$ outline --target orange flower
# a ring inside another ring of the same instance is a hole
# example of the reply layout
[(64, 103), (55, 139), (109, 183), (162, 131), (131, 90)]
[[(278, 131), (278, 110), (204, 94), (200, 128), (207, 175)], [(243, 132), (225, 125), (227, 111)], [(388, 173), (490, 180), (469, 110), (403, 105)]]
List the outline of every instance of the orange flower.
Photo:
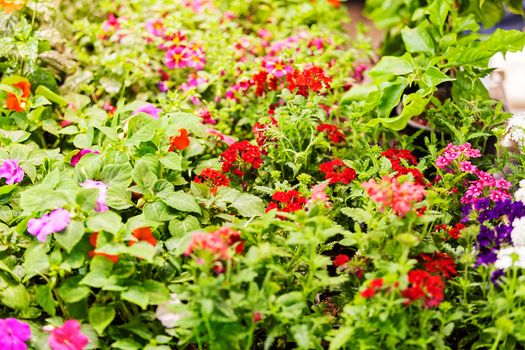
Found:
[[(22, 93), (21, 98), (14, 94), (10, 93), (9, 92), (6, 101), (6, 105), (7, 109), (16, 111), (21, 112), (25, 110), (27, 102), (27, 97), (29, 97), (31, 84), (26, 81), (21, 81), (11, 86), (21, 89)], [(2, 0), (0, 0), (0, 5), (1, 3)]]
[[(101, 252), (96, 252), (96, 250), (92, 250), (88, 253), (91, 258), (95, 256), (102, 256), (108, 259), (115, 264), (116, 263), (117, 263), (119, 259), (119, 255), (113, 255)], [(96, 247), (97, 243), (98, 236), (98, 232), (95, 232), (90, 235), (89, 240), (91, 246)]]
[(129, 246), (133, 246), (136, 242), (140, 241), (144, 241), (155, 247), (157, 243), (157, 239), (153, 236), (152, 231), (150, 227), (142, 227), (140, 228), (136, 228), (133, 232), (133, 236), (138, 240), (133, 240), (129, 242)]
[(183, 150), (189, 147), (190, 141), (188, 137), (188, 133), (186, 129), (182, 127), (179, 131), (180, 135), (178, 136), (172, 136), (170, 139), (170, 146), (169, 150), (170, 152), (174, 151), (175, 147), (178, 150)]
[(10, 13), (14, 10), (18, 10), (22, 9), (25, 5), (25, 0), (0, 0), (0, 8), (4, 8), (5, 13)]
[(329, 3), (333, 6), (337, 8), (339, 8), (341, 5), (340, 0), (328, 0)]

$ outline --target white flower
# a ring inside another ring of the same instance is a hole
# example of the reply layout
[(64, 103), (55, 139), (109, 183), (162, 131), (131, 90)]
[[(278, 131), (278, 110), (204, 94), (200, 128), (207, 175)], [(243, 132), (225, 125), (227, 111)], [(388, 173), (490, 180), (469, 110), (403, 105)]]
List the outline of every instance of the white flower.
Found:
[(169, 301), (158, 305), (156, 312), (156, 316), (158, 320), (162, 323), (164, 327), (169, 328), (174, 328), (177, 322), (183, 318), (187, 316), (187, 312), (177, 312), (173, 310), (175, 305), (178, 305), (182, 304), (177, 294), (171, 294), (171, 297)]
[(497, 259), (495, 263), (495, 267), (499, 269), (508, 269), (514, 265), (521, 268), (525, 268), (525, 247), (520, 246), (518, 247), (509, 247), (503, 248), (498, 252)]
[(515, 219), (512, 224), (513, 228), (511, 235), (512, 241), (514, 246), (525, 246), (525, 217)]
[(520, 186), (520, 188), (516, 191), (514, 196), (517, 201), (520, 201), (525, 203), (525, 180), (521, 180), (519, 184)]
[(507, 121), (507, 127), (506, 131), (507, 133), (502, 141), (502, 145), (506, 147), (511, 146), (512, 142), (516, 143), (521, 147), (525, 146), (525, 113), (517, 113)]

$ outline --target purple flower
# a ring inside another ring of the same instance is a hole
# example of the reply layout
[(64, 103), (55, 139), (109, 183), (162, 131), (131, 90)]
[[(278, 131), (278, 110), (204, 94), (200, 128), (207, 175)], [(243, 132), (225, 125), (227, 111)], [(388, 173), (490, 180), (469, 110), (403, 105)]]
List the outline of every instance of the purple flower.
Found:
[(99, 212), (103, 212), (109, 210), (109, 209), (106, 203), (107, 193), (107, 185), (104, 183), (100, 181), (87, 180), (79, 185), (83, 186), (81, 187), (88, 188), (93, 188), (98, 189), (99, 192), (98, 197), (96, 203), (95, 211)]
[(0, 168), (0, 178), (6, 178), (6, 184), (12, 185), (12, 184), (21, 182), (23, 180), (24, 174), (23, 170), (18, 166), (18, 160), (14, 159), (4, 159)]
[(99, 154), (99, 152), (95, 150), (87, 149), (83, 149), (78, 152), (71, 158), (71, 162), (70, 162), (72, 166), (76, 166), (77, 164), (83, 156), (90, 153)]
[(162, 109), (156, 108), (155, 105), (148, 103), (136, 109), (132, 114), (133, 115), (140, 113), (143, 113), (151, 115), (154, 119), (158, 119), (160, 114), (161, 111), (162, 113)]
[(38, 219), (30, 219), (28, 223), (27, 230), (31, 235), (35, 236), (39, 241), (44, 242), (49, 234), (62, 231), (67, 227), (70, 221), (70, 213), (66, 210), (62, 208), (58, 208), (45, 215)]
[(494, 285), (499, 286), (500, 278), (505, 275), (505, 271), (502, 269), (498, 269), (494, 271), (493, 271), (490, 278), (491, 281)]
[(26, 350), (27, 346), (25, 342), (31, 338), (31, 331), (29, 325), (14, 318), (8, 318), (6, 319), (0, 319), (0, 349), (5, 350)]

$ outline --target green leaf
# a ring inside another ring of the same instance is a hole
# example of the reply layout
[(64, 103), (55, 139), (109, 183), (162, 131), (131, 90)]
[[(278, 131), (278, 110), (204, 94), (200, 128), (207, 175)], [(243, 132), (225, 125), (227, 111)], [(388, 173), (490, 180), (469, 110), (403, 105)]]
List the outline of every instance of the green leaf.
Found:
[(180, 154), (172, 152), (169, 152), (168, 154), (161, 158), (160, 159), (161, 164), (168, 169), (173, 170), (181, 171), (182, 170), (181, 161), (182, 163), (182, 158)]
[(381, 95), (380, 99), (379, 99), (377, 108), (379, 117), (384, 118), (389, 117), (392, 109), (396, 107), (399, 103), (406, 87), (406, 80), (404, 79), (398, 78), (394, 83), (388, 82), (382, 83), (380, 87)]
[(10, 308), (17, 310), (23, 310), (29, 307), (29, 295), (26, 288), (22, 285), (18, 285), (14, 286), (9, 286), (0, 292), (0, 303), (5, 305)]
[(143, 281), (143, 289), (147, 292), (149, 300), (149, 305), (158, 305), (162, 303), (167, 302), (170, 298), (170, 293), (168, 289), (164, 284), (154, 280), (150, 280)]
[(75, 276), (70, 278), (63, 282), (59, 289), (59, 293), (61, 298), (67, 303), (75, 303), (87, 298), (91, 292), (90, 288), (79, 284), (82, 278), (81, 276)]
[(174, 218), (175, 214), (169, 209), (167, 205), (160, 201), (155, 202), (146, 204), (143, 210), (144, 217), (148, 220), (158, 222), (168, 221)]
[(115, 234), (120, 230), (121, 224), (121, 216), (111, 211), (107, 211), (105, 212), (97, 213), (96, 215), (88, 219), (86, 223), (89, 230), (93, 232), (97, 232), (104, 231), (109, 232)]
[(125, 141), (126, 145), (130, 147), (138, 145), (142, 142), (146, 142), (152, 140), (159, 126), (158, 121), (152, 118), (148, 115), (137, 114), (133, 117), (130, 120), (128, 128), (128, 140)]
[(46, 285), (41, 285), (36, 287), (35, 294), (36, 300), (39, 306), (46, 312), (51, 316), (55, 316), (56, 312), (56, 306), (59, 304), (55, 300), (53, 296), (52, 291), (50, 287)]
[(372, 95), (376, 95), (379, 91), (378, 86), (371, 84), (364, 84), (360, 85), (353, 86), (348, 92), (346, 92), (343, 96), (341, 100), (342, 105), (350, 103), (354, 101), (359, 101), (368, 100)]
[(68, 103), (65, 99), (49, 89), (49, 88), (43, 85), (39, 85), (41, 86), (38, 86), (35, 92), (35, 95), (39, 95), (44, 97), (49, 100), (62, 106), (66, 106), (69, 104)]
[(385, 56), (378, 62), (374, 68), (369, 71), (369, 76), (374, 77), (385, 75), (387, 76), (396, 75), (403, 75), (408, 74), (414, 72), (416, 65), (412, 57), (409, 53), (405, 53), (403, 56), (399, 57), (389, 56)]
[(65, 231), (61, 233), (56, 233), (54, 236), (57, 241), (69, 254), (76, 244), (81, 240), (84, 235), (85, 231), (83, 223), (75, 220), (72, 220), (69, 224)]
[(242, 193), (236, 198), (235, 198), (231, 204), (231, 207), (235, 208), (241, 216), (246, 217), (261, 216), (264, 212), (264, 203), (262, 199), (254, 195), (246, 193)]
[(402, 113), (399, 116), (391, 118), (379, 118), (371, 120), (367, 125), (372, 127), (380, 123), (385, 127), (397, 131), (404, 129), (412, 117), (422, 114), (428, 104), (430, 100), (430, 96), (423, 96), (418, 93), (414, 93), (409, 95), (405, 95), (403, 98), (403, 105), (404, 105)]
[(160, 199), (167, 205), (171, 207), (180, 211), (187, 212), (193, 212), (199, 214), (201, 213), (201, 209), (193, 196), (182, 191), (178, 191), (165, 195), (161, 196)]
[(55, 191), (49, 186), (42, 184), (30, 188), (22, 192), (20, 199), (20, 205), (25, 212), (29, 213), (38, 212), (42, 212), (53, 209), (64, 207), (68, 202), (66, 197), (62, 193)]
[(423, 22), (415, 28), (410, 28), (406, 27), (401, 30), (402, 39), (408, 52), (415, 53), (419, 52), (424, 53), (428, 55), (434, 55), (435, 49), (434, 41), (428, 33), (425, 27), (428, 22)]
[(143, 157), (136, 161), (132, 172), (133, 180), (140, 186), (147, 189), (151, 188), (157, 180), (157, 174), (159, 167), (159, 161), (155, 157), (151, 156)]
[(95, 208), (99, 193), (99, 190), (94, 188), (81, 188), (77, 193), (75, 199), (76, 204), (79, 206), (82, 211), (90, 211)]
[(129, 162), (117, 164), (104, 164), (101, 170), (100, 175), (100, 180), (107, 184), (109, 186), (127, 186), (131, 183), (132, 179), (132, 172), (133, 168)]
[(156, 248), (146, 242), (138, 242), (131, 246), (126, 247), (121, 250), (124, 254), (128, 254), (135, 257), (145, 260), (148, 262), (152, 262), (154, 256), (156, 252)]
[(105, 306), (93, 305), (89, 311), (89, 322), (99, 335), (102, 335), (104, 331), (111, 323), (114, 319), (116, 315), (115, 309), (109, 306)]
[(341, 213), (352, 218), (355, 221), (361, 223), (369, 224), (371, 219), (372, 219), (372, 214), (365, 210), (361, 208), (354, 208), (344, 207), (346, 208), (341, 208)]
[(140, 306), (144, 310), (146, 309), (149, 303), (149, 295), (143, 287), (139, 286), (130, 286), (127, 290), (121, 293), (121, 297), (122, 299), (130, 302)]
[(170, 221), (168, 228), (171, 235), (175, 237), (181, 237), (188, 233), (196, 230), (200, 228), (200, 224), (198, 219), (193, 216), (189, 215), (183, 220), (174, 219)]
[(23, 257), (23, 266), (25, 271), (25, 275), (23, 281), (27, 281), (33, 277), (42, 273), (46, 272), (50, 267), (49, 258), (47, 254), (46, 254), (49, 248), (45, 245), (38, 242), (32, 244), (34, 245), (29, 246), (25, 252)]
[(438, 68), (434, 67), (429, 67), (422, 76), (421, 79), (424, 84), (429, 87), (434, 87), (442, 83), (447, 81), (451, 81), (455, 80), (439, 70)]
[(106, 202), (108, 206), (114, 209), (119, 210), (123, 210), (128, 208), (133, 205), (131, 198), (131, 193), (126, 187), (116, 186), (111, 186), (108, 188)]

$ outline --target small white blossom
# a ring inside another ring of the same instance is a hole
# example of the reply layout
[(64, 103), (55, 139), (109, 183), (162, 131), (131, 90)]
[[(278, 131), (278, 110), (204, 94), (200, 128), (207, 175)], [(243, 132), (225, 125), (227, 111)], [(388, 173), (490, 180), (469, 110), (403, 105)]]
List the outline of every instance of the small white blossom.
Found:
[(507, 121), (506, 135), (505, 136), (501, 143), (505, 147), (510, 147), (514, 143), (521, 147), (525, 146), (525, 113), (517, 113)]
[(521, 180), (519, 184), (520, 186), (520, 188), (516, 191), (514, 196), (517, 201), (520, 201), (525, 203), (525, 180)]
[(525, 217), (515, 219), (512, 224), (513, 228), (511, 235), (512, 241), (514, 246), (525, 246)]
[(496, 262), (494, 264), (496, 268), (501, 269), (508, 269), (514, 265), (521, 268), (525, 268), (525, 247), (520, 246), (518, 247), (508, 247), (500, 249), (498, 253)]
[(183, 318), (188, 314), (185, 312), (179, 312), (173, 311), (173, 306), (177, 305), (182, 304), (177, 294), (171, 294), (171, 297), (169, 301), (158, 305), (156, 312), (156, 316), (158, 320), (162, 323), (164, 327), (169, 328), (174, 328), (177, 322)]

